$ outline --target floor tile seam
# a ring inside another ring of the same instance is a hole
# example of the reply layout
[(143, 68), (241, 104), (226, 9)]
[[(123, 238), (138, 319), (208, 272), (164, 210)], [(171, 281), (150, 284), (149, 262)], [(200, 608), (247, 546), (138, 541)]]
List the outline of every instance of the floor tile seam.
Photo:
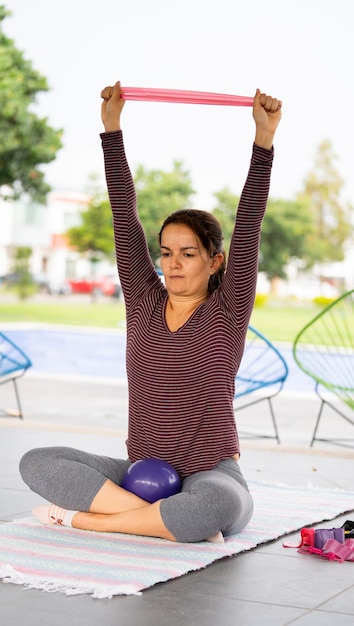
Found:
[(0, 485), (0, 491), (8, 491), (12, 492), (12, 491), (17, 493), (18, 492), (22, 493), (23, 492), (27, 493), (29, 489), (24, 486), (25, 487), (5, 487)]
[[(343, 612), (333, 611), (328, 611), (322, 607), (329, 602), (334, 600), (339, 597), (344, 593), (351, 590), (354, 590), (354, 584), (351, 584), (344, 588), (340, 591), (334, 594), (319, 604), (314, 610), (317, 610), (328, 613), (337, 613), (342, 616)], [(336, 565), (344, 565), (344, 563), (336, 563)], [(354, 615), (354, 611), (353, 613), (349, 613), (350, 616)], [(349, 565), (349, 562), (347, 562), (347, 565)], [(346, 614), (348, 613), (343, 613)]]
[(105, 385), (114, 386), (118, 385), (127, 388), (127, 377), (114, 377), (94, 375), (90, 375), (58, 373), (49, 373), (45, 371), (37, 370), (34, 371), (28, 370), (26, 377), (30, 379), (58, 381), (72, 383), (84, 383), (91, 384), (93, 383)]
[(326, 614), (339, 617), (345, 615), (351, 617), (354, 615), (354, 613), (341, 612), (330, 610), (327, 611), (323, 609), (318, 608), (330, 600), (327, 600), (317, 606), (310, 607), (301, 605), (285, 603), (261, 601), (237, 597), (231, 597), (227, 595), (222, 595), (212, 594), (208, 593), (208, 597), (213, 596), (219, 598), (223, 598), (231, 600), (246, 602), (250, 604), (257, 604), (270, 607), (286, 608), (304, 611), (303, 615), (299, 616), (290, 622), (286, 622), (284, 625), (290, 624), (307, 615), (315, 612), (328, 613)]
[[(287, 604), (283, 604), (276, 602), (268, 602), (264, 600), (255, 600), (248, 598), (244, 598), (240, 597), (232, 596), (226, 593), (222, 593), (210, 592), (208, 591), (207, 595), (209, 599), (213, 597), (213, 598), (226, 600), (230, 600), (236, 602), (241, 602), (249, 604), (256, 605), (271, 607), (286, 608), (291, 608), (308, 612), (312, 610), (307, 607)], [(183, 593), (184, 597), (201, 599), (205, 598), (206, 593), (194, 591), (189, 592), (184, 591)]]
[(246, 441), (241, 441), (241, 448), (260, 451), (264, 451), (290, 454), (298, 454), (317, 457), (318, 456), (326, 456), (336, 458), (343, 458), (354, 459), (354, 448), (352, 452), (347, 450), (327, 449), (321, 449), (308, 446), (301, 446), (295, 445), (293, 446), (284, 444), (272, 445), (263, 445), (254, 443), (253, 445)]
[[(284, 609), (285, 608), (293, 609), (302, 611), (306, 612), (304, 614), (310, 613), (314, 610), (312, 607), (308, 607), (301, 605), (292, 604), (275, 602), (263, 600), (254, 600), (250, 598), (246, 598), (233, 596), (223, 593), (220, 594), (207, 592), (208, 598), (213, 597), (219, 599), (229, 600), (237, 602), (242, 602), (250, 604)], [(184, 597), (188, 596), (189, 597), (204, 598), (206, 593), (191, 592), (193, 593), (184, 593)]]
[[(268, 603), (255, 601), (236, 598), (232, 598), (223, 596), (217, 596), (214, 594), (212, 594), (214, 598), (231, 600), (239, 603), (240, 602), (246, 604), (260, 607), (260, 609), (265, 606), (272, 606), (279, 609), (290, 608), (288, 609), (294, 608), (297, 610), (303, 611), (303, 608), (289, 606), (285, 605), (271, 604)], [(14, 597), (13, 600), (5, 600), (3, 603), (0, 599), (0, 608), (3, 607), (13, 605), (18, 605), (19, 597)], [(284, 626), (291, 624), (311, 612), (312, 611), (306, 611), (293, 620), (285, 623)], [(198, 598), (205, 599), (205, 594), (198, 594)], [(0, 584), (4, 585), (5, 583), (0, 580)], [(190, 594), (186, 594), (190, 597), (194, 596)], [(210, 597), (210, 594), (207, 595)]]
[(354, 617), (354, 612), (350, 612), (348, 613), (344, 611), (338, 612), (340, 611), (327, 610), (319, 608), (317, 608), (312, 610), (312, 612), (316, 611), (316, 612), (328, 615), (339, 618), (344, 616), (353, 617)]
[(0, 419), (0, 431), (2, 427), (16, 428), (26, 430), (41, 430), (65, 432), (69, 432), (83, 434), (96, 434), (111, 437), (112, 435), (124, 438), (128, 435), (126, 430), (95, 426), (86, 426), (55, 423), (48, 424), (41, 421), (29, 420), (5, 421), (7, 418)]
[(284, 623), (284, 626), (289, 626), (292, 624), (294, 624), (308, 615), (312, 613), (312, 609), (308, 610), (304, 610), (304, 612), (300, 615), (296, 617), (291, 619), (291, 620)]
[[(86, 426), (54, 423), (48, 424), (41, 421), (29, 420), (7, 417), (0, 417), (0, 427), (7, 426), (11, 428), (15, 428), (47, 430), (55, 430), (68, 432), (100, 434), (107, 437), (113, 435), (123, 437), (127, 437), (127, 431), (101, 426)], [(354, 459), (354, 452), (339, 450), (334, 450), (316, 449), (308, 447), (283, 445), (259, 445), (243, 441), (242, 448), (249, 450), (261, 452), (273, 452), (287, 454), (296, 454), (316, 457), (321, 456), (343, 459)]]

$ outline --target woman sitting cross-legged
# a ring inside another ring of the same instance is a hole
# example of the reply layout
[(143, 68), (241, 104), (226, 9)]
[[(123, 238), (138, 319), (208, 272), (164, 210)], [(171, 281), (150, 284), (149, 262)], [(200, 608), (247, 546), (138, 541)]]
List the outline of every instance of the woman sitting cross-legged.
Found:
[[(180, 210), (170, 215), (163, 223), (159, 233), (164, 284), (160, 280), (149, 254), (145, 236), (137, 211), (135, 188), (124, 150), (121, 117), (123, 106), (120, 83), (102, 90), (102, 119), (105, 131), (101, 134), (107, 184), (112, 211), (117, 264), (126, 307), (127, 331), (127, 368), (129, 400), (127, 459), (114, 459), (64, 447), (37, 448), (26, 453), (20, 461), (21, 476), (28, 486), (51, 503), (34, 509), (35, 516), (44, 523), (64, 524), (80, 529), (151, 536), (179, 542), (218, 541), (243, 529), (252, 518), (253, 502), (239, 464), (240, 449), (233, 408), (235, 379), (242, 356), (256, 289), (260, 232), (268, 197), (273, 156), (273, 138), (281, 116), (281, 101), (257, 90), (253, 106), (255, 136), (249, 170), (239, 203), (227, 263), (220, 225), (211, 213), (192, 209)], [(136, 460), (158, 458), (174, 466), (181, 480), (181, 491), (151, 503), (120, 486), (128, 469)]]

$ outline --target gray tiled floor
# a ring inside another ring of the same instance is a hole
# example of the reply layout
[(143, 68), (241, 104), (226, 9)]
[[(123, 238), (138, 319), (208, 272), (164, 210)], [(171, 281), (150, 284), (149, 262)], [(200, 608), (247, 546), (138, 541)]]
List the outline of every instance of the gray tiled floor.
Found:
[[(6, 626), (17, 626), (21, 623), (32, 626), (44, 623), (50, 626), (105, 625), (148, 626), (157, 624), (173, 626), (215, 625), (278, 626), (295, 623), (300, 626), (351, 626), (354, 622), (354, 564), (329, 562), (297, 554), (297, 550), (285, 550), (279, 540), (232, 558), (219, 561), (204, 569), (146, 590), (142, 596), (115, 597), (111, 600), (95, 600), (85, 595), (72, 597), (24, 589), (20, 586), (0, 583), (0, 624)], [(18, 462), (23, 452), (34, 446), (58, 444), (71, 445), (105, 454), (123, 455), (127, 400), (125, 384), (89, 380), (39, 376), (28, 373), (19, 383), (25, 416), (24, 421), (0, 417), (0, 521), (4, 523), (18, 517), (29, 515), (31, 508), (41, 500), (23, 485), (18, 473)], [(244, 440), (242, 447), (242, 469), (247, 478), (333, 488), (354, 488), (353, 473), (354, 450), (322, 445), (310, 450), (308, 446), (318, 404), (314, 397), (284, 394), (274, 400), (282, 444), (278, 446), (270, 440)], [(266, 404), (240, 411), (238, 419), (240, 430), (255, 426), (267, 433), (270, 423)], [(6, 385), (1, 391), (1, 406), (11, 407), (13, 402), (11, 385)], [(323, 428), (345, 431), (346, 425), (329, 415)], [(341, 525), (345, 519), (354, 519), (354, 513), (337, 518), (334, 525)], [(298, 532), (287, 538), (296, 542)], [(333, 522), (320, 524), (332, 527)]]

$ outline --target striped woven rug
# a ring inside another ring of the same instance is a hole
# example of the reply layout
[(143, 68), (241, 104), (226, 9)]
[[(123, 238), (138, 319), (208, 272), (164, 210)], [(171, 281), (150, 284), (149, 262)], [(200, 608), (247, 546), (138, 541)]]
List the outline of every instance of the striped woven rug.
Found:
[(150, 538), (119, 534), (98, 533), (54, 526), (43, 526), (32, 518), (0, 524), (0, 577), (5, 582), (23, 585), (27, 588), (64, 593), (68, 595), (89, 594), (96, 598), (110, 598), (116, 595), (139, 594), (143, 590), (154, 585), (203, 568), (217, 560), (249, 550), (306, 526), (333, 519), (339, 515), (354, 510), (354, 492), (260, 483), (248, 481), (255, 503), (255, 513), (249, 525), (242, 532), (227, 539), (224, 544), (213, 544), (205, 542), (194, 544), (185, 544)]

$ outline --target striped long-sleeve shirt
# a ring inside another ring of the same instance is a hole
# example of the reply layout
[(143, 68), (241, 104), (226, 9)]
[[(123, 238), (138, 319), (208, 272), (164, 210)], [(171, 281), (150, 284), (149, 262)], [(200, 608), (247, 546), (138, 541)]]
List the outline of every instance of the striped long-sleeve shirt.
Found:
[(240, 200), (223, 283), (207, 300), (200, 305), (184, 325), (175, 332), (169, 331), (165, 319), (165, 310), (168, 294), (158, 275), (150, 258), (144, 232), (138, 217), (134, 184), (125, 154), (122, 131), (101, 134), (104, 155), (107, 185), (113, 214), (114, 234), (118, 269), (125, 299), (127, 323), (127, 347), (126, 360), (129, 394), (129, 407), (127, 449), (132, 462), (142, 458), (159, 457), (173, 465), (182, 478), (197, 471), (211, 469), (222, 460), (239, 453), (239, 443), (233, 408), (236, 375), (243, 352), (246, 333), (254, 301), (258, 267), (258, 255), (261, 224), (268, 197), (273, 152), (254, 145), (249, 172)]

